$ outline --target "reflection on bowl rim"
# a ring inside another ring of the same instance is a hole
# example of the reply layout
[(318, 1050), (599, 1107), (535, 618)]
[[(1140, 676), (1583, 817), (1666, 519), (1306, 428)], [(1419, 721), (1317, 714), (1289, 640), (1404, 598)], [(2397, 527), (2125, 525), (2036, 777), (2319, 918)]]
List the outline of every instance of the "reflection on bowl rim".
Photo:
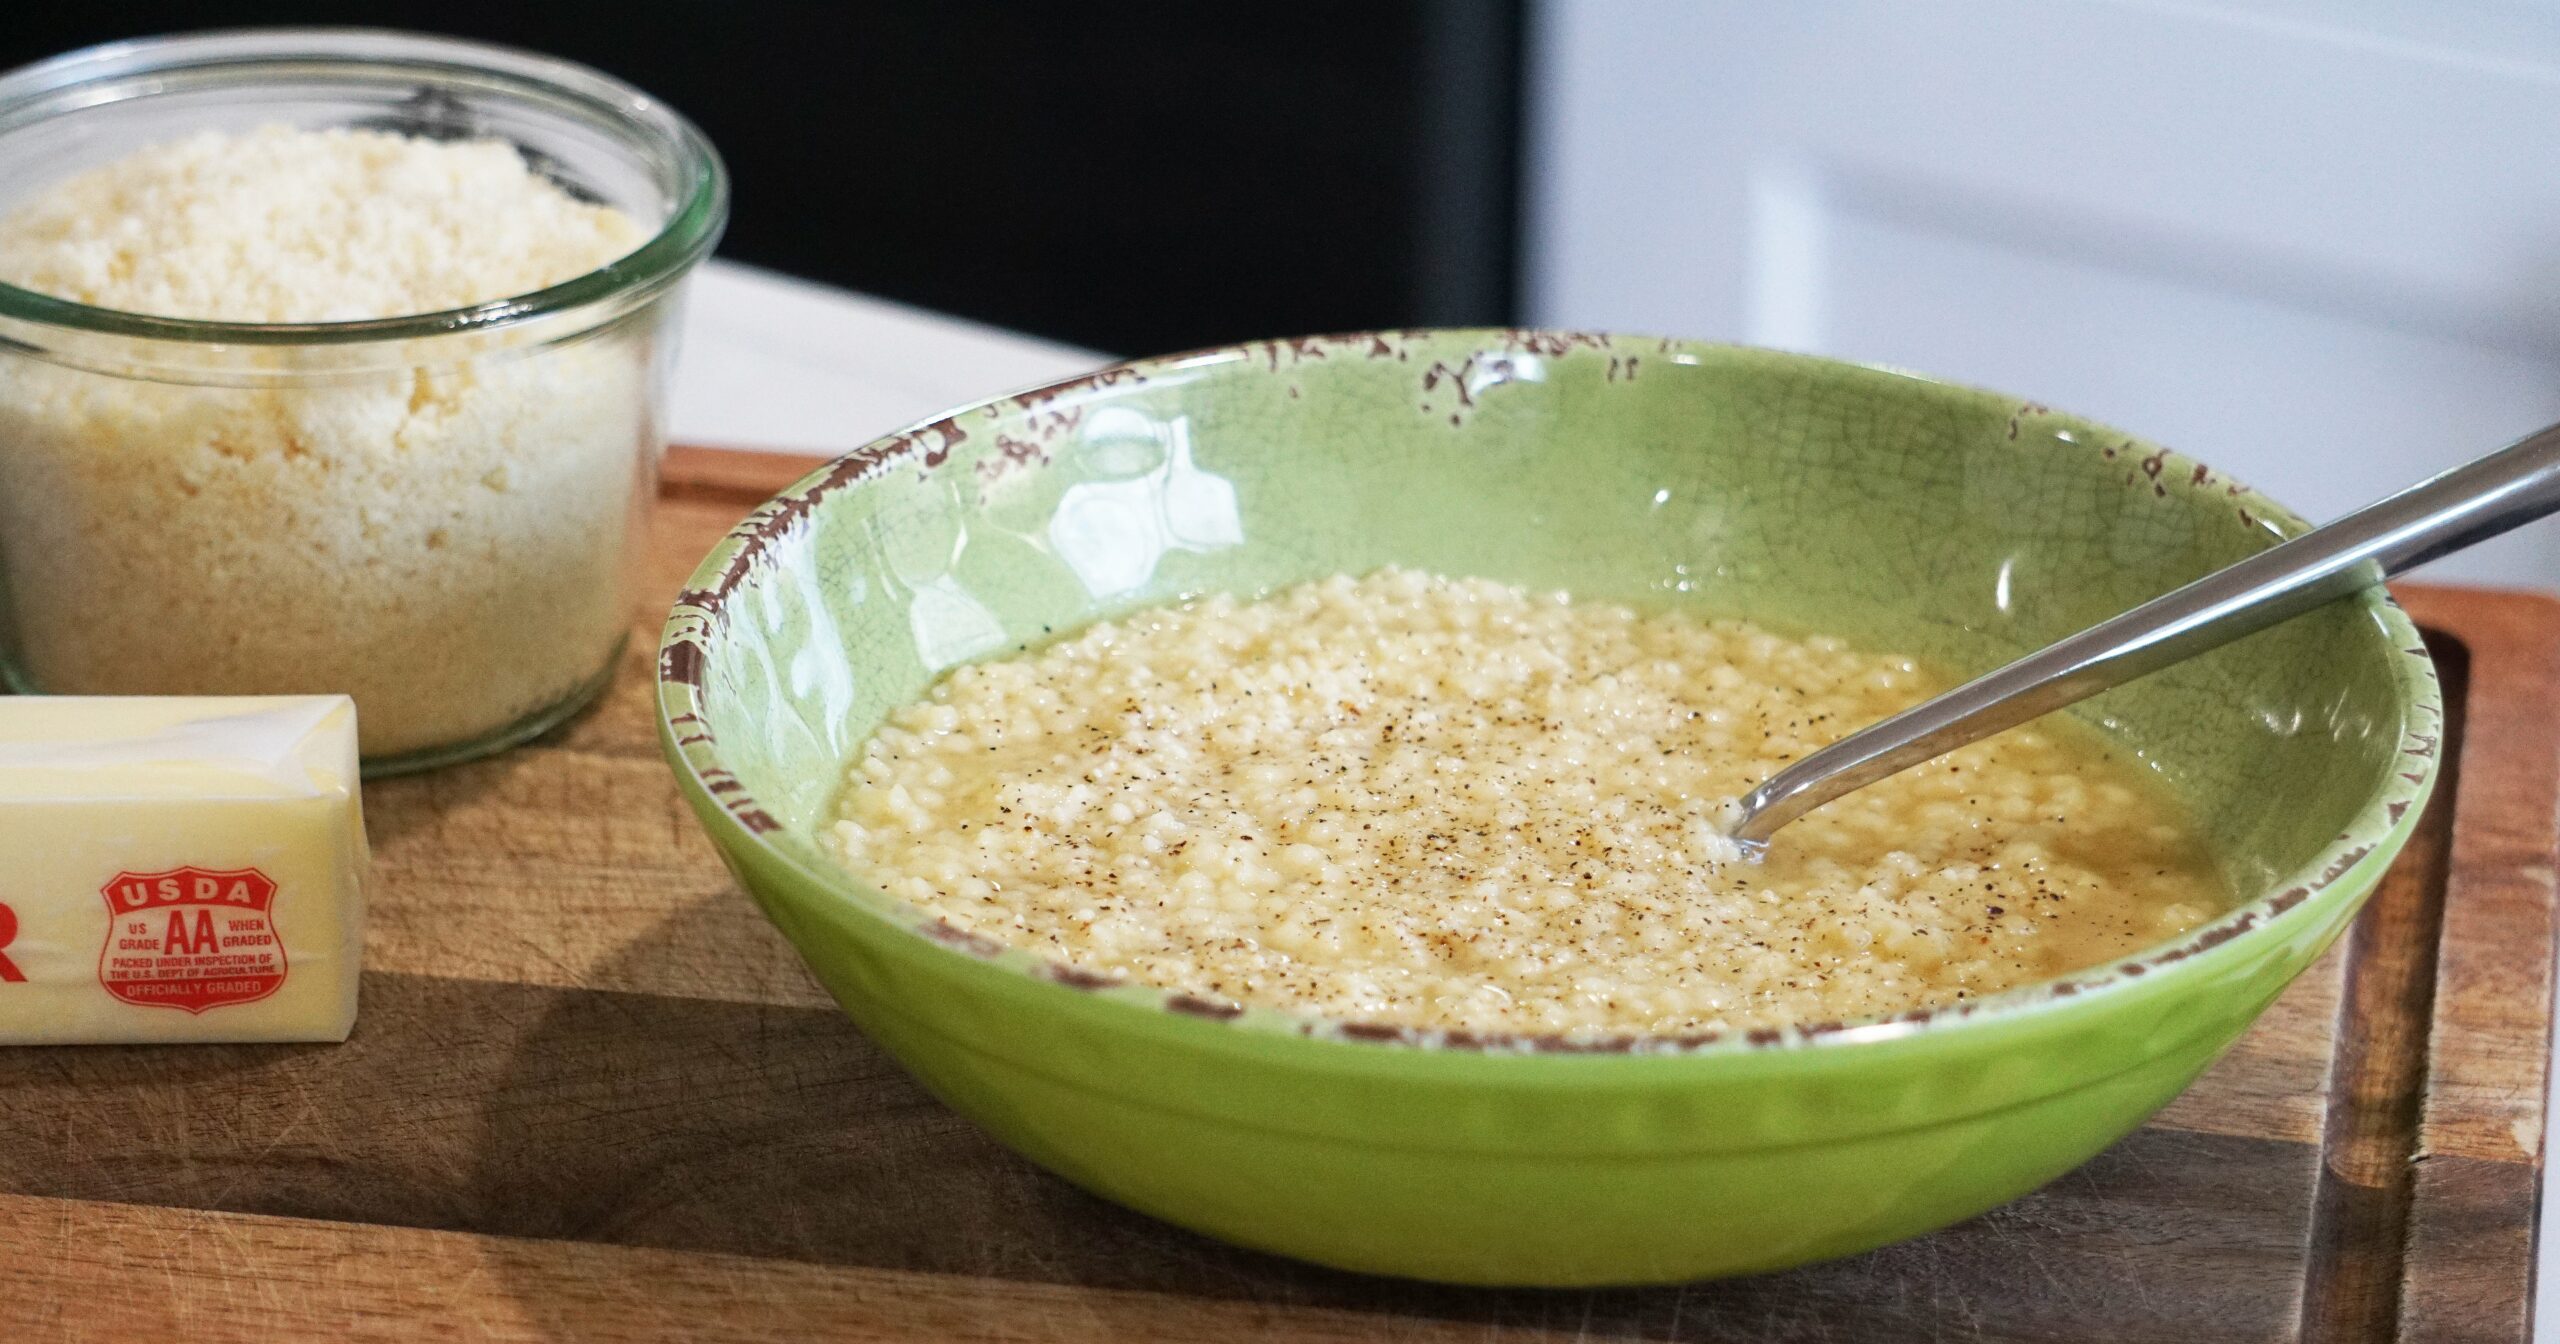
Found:
[[(960, 440), (963, 417), (1054, 409), (1059, 399), (1163, 375), (1265, 359), (1276, 372), (1282, 357), (1348, 346), (1371, 347), (1419, 339), (1527, 354), (1638, 343), (1677, 362), (1710, 351), (1786, 364), (1847, 366), (1821, 357), (1648, 336), (1528, 329), (1449, 329), (1355, 333), (1225, 346), (1116, 364), (1076, 377), (975, 402), (868, 443), (802, 478), (732, 528), (693, 571), (665, 626), (656, 671), (660, 736), (697, 791), (721, 804), (709, 822), (834, 895), (951, 955), (988, 962), (1059, 992), (1108, 999), (1140, 1012), (1180, 1015), (1275, 1035), (1481, 1053), (1695, 1056), (1877, 1042), (2012, 1019), (2067, 1000), (2100, 998), (2255, 931), (2263, 939), (2284, 917), (2416, 825), (2436, 779), (2444, 713), (2437, 674), (2416, 627), (2386, 591), (2376, 588), (2355, 596), (2391, 643), (2407, 716), (2400, 725), (2405, 769), (2393, 772), (2336, 839), (2261, 895), (2165, 943), (2070, 974), (1952, 1003), (1837, 1021), (1678, 1035), (1602, 1029), (1547, 1033), (1407, 1027), (1282, 1008), (1221, 1002), (1123, 977), (1101, 975), (958, 928), (827, 863), (815, 867), (767, 839), (781, 827), (721, 764), (699, 693), (710, 639), (730, 593), (747, 578), (765, 547), (797, 526), (826, 496), (905, 466), (938, 468)], [(2294, 513), (2206, 465), (2126, 434), (2087, 451), (2141, 454), (2128, 488), (2205, 493), (2204, 507), (2225, 507), (2241, 525), (2286, 537), (2308, 529)], [(2045, 407), (1895, 369), (1854, 366), (2014, 408), (2014, 416), (2045, 414)]]

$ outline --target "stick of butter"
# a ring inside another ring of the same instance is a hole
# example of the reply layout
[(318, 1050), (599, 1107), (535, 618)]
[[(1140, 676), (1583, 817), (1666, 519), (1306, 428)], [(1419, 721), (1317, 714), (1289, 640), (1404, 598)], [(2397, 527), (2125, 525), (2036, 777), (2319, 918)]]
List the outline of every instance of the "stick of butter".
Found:
[(347, 697), (0, 697), (0, 1044), (202, 1041), (338, 1041), (347, 1038), (356, 1012), (368, 855), (361, 817), (354, 706)]

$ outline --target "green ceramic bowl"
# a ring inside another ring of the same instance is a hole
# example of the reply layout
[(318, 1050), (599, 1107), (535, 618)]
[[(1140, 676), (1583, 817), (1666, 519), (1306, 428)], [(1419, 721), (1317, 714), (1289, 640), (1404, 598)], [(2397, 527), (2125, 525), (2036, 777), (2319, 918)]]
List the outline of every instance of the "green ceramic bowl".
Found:
[(1836, 632), (1968, 670), (1989, 667), (2296, 532), (2293, 515), (2202, 465), (2044, 406), (1867, 367), (1682, 341), (1543, 332), (1449, 331), (1288, 340), (1141, 362), (966, 408), (843, 457), (753, 514), (706, 558), (665, 628), (659, 687), (666, 749), (685, 792), (735, 873), (854, 1019), (952, 1106), (1066, 1179), (1139, 1210), (1241, 1244), (1357, 1270), (1479, 1284), (1594, 1285), (1747, 1273), (1852, 1253), (1961, 1219), (2048, 1182), (2125, 1134), (2202, 1071), (2343, 928), (2412, 827), (2434, 778), (2439, 690), (2415, 629), (2379, 591), (2335, 605), (2084, 706), (2191, 798), (2245, 904), (2200, 931), (2122, 962), (1933, 1013), (1705, 1038), (1552, 1039), (1413, 1032), (1109, 986), (943, 926), (835, 869), (818, 845), (846, 760), (881, 717), (956, 663), (1005, 653), (1108, 613), (1209, 590), (1245, 591), (1393, 563)]

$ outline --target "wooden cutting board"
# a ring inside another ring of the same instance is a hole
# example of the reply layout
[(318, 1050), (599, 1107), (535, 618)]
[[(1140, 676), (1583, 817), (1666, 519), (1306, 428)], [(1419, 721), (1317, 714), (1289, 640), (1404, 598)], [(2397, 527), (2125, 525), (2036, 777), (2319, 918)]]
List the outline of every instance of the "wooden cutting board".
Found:
[(2528, 1336), (2551, 1012), (2555, 806), (2560, 800), (2560, 604), (2541, 597), (2412, 586), (2402, 596), (2433, 637), (2453, 695), (2446, 780), (2419, 834), (2351, 935), (2197, 1086), (2132, 1137), (2041, 1192), (1963, 1225), (1847, 1261), (1759, 1278), (1644, 1291), (1488, 1293), (1366, 1279), (1232, 1249), (1104, 1204), (1031, 1167), (928, 1098), (840, 1015), (732, 883), (678, 799), (650, 729), (647, 651), (677, 581), (730, 523), (809, 465), (801, 459), (679, 451), (671, 458), (639, 637), (606, 701), (540, 742), (497, 758), (365, 789), (378, 870), (360, 1025), (344, 1046), (0, 1049), (0, 1339), (331, 1340), (394, 1338), (771, 1338), (1416, 1340), (1567, 1337), (1709, 1340), (2523, 1340)]

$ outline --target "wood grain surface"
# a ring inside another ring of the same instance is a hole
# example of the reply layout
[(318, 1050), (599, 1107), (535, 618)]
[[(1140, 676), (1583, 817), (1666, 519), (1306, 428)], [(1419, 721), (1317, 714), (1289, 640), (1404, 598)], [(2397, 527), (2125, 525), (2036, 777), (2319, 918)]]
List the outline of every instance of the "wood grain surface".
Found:
[(2560, 605), (2539, 597), (2417, 587), (2404, 591), (2455, 689), (2447, 786), (2357, 928), (2219, 1065), (2143, 1130), (2042, 1191), (1963, 1225), (1847, 1261), (1758, 1278), (1636, 1292), (1483, 1292), (1366, 1279), (1229, 1248), (1101, 1203), (1021, 1161), (927, 1097), (840, 1015), (734, 885), (676, 796), (650, 729), (647, 648), (680, 578), (733, 520), (811, 464), (798, 458), (677, 451), (671, 458), (639, 638), (600, 706), (526, 749), (365, 789), (378, 870), (360, 1024), (346, 1045), (0, 1049), (0, 1340), (740, 1339), (1429, 1340), (1451, 1339), (2517, 1341), (2527, 1339), (2551, 1011), (2555, 815), (2560, 815)]

